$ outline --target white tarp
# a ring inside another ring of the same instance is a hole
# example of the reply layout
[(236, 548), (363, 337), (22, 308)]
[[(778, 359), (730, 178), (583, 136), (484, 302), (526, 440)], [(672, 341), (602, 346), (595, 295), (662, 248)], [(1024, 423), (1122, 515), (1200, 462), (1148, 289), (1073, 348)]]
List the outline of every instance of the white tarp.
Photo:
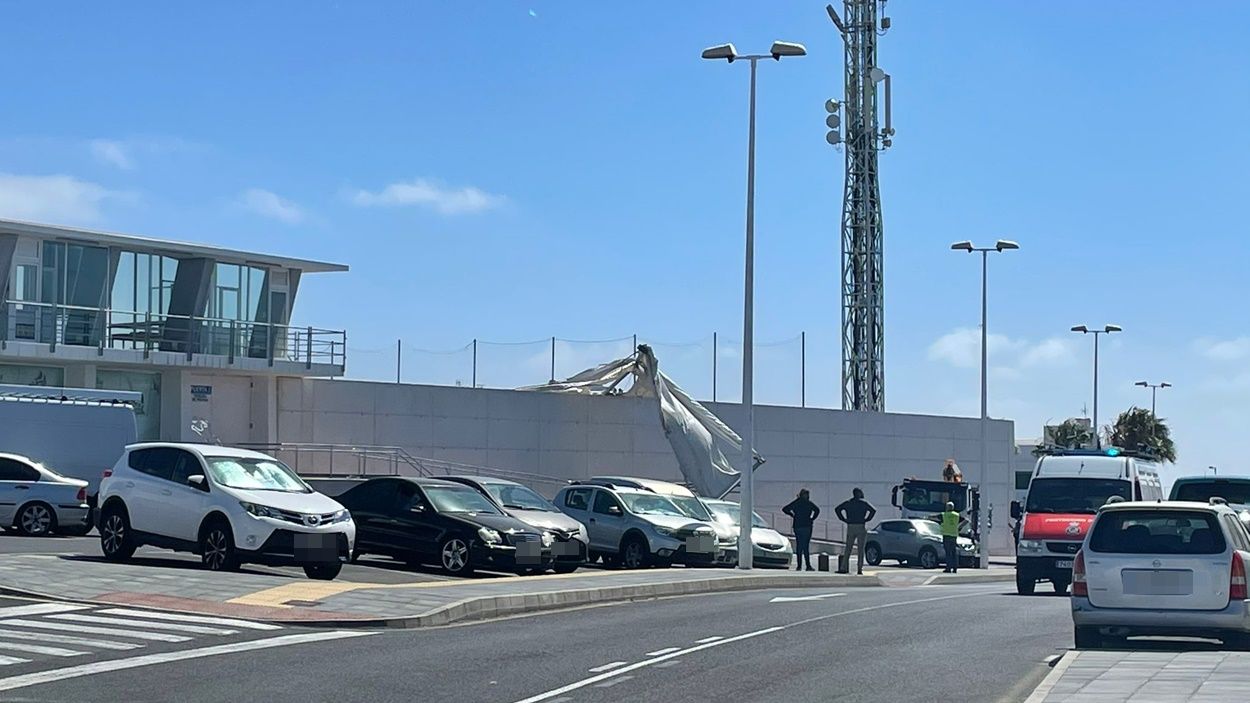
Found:
[[(716, 497), (723, 495), (738, 481), (739, 474), (725, 454), (739, 460), (742, 451), (741, 438), (718, 418), (690, 396), (659, 370), (653, 351), (646, 345), (639, 345), (637, 353), (630, 357), (606, 363), (564, 380), (520, 389), (598, 395), (627, 395), (639, 397), (653, 397), (659, 399), (660, 421), (686, 480), (700, 495)], [(618, 386), (631, 374), (634, 384), (626, 391), (618, 390)]]

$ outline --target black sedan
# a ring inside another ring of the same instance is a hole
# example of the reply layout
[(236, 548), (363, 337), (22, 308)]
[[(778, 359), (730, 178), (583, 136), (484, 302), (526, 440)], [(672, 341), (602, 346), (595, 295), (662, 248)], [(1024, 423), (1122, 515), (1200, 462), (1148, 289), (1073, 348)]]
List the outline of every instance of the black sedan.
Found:
[(435, 563), (453, 575), (467, 575), (477, 568), (525, 573), (551, 569), (553, 536), (547, 531), (539, 531), (503, 513), (472, 487), (443, 480), (422, 478), (384, 477), (367, 480), (337, 497), (338, 502), (349, 510), (357, 528), (355, 557), (365, 553), (390, 556), (413, 565)]

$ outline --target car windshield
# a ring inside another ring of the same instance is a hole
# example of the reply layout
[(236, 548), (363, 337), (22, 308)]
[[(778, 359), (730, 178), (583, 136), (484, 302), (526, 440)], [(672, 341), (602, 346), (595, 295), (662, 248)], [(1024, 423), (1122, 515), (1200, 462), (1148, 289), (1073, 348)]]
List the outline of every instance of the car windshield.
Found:
[[(740, 523), (740, 508), (738, 504), (724, 503), (708, 503), (707, 505), (713, 517), (716, 521), (737, 527)], [(757, 513), (753, 513), (753, 527), (760, 528), (770, 528), (770, 525)]]
[(554, 512), (553, 506), (544, 498), (532, 490), (524, 486), (511, 484), (502, 484), (486, 483), (485, 488), (504, 508), (528, 510)]
[(1250, 480), (1236, 481), (1214, 480), (1188, 481), (1178, 484), (1173, 492), (1172, 500), (1206, 502), (1213, 497), (1222, 498), (1229, 503), (1245, 505), (1250, 504)]
[(275, 459), (242, 457), (211, 457), (206, 457), (208, 471), (214, 483), (230, 488), (300, 493), (310, 493), (314, 491), (298, 477), (291, 469)]
[(708, 510), (707, 506), (697, 497), (689, 496), (668, 496), (669, 498), (685, 516), (698, 520), (705, 521), (711, 521), (712, 517)]
[(1131, 485), (1127, 480), (1065, 477), (1066, 478), (1036, 478), (1031, 482), (1026, 503), (1026, 511), (1036, 513), (1080, 513), (1093, 514), (1113, 496), (1130, 499), (1132, 495)]
[(908, 483), (903, 489), (902, 507), (913, 511), (939, 513), (944, 511), (947, 502), (953, 502), (957, 511), (962, 513), (967, 510), (967, 489), (966, 485), (935, 481)]
[(477, 491), (466, 486), (425, 486), (424, 490), (437, 511), (441, 513), (472, 513), (501, 514), (499, 510), (484, 496)]
[(640, 515), (662, 515), (676, 517), (688, 517), (688, 515), (675, 505), (668, 497), (645, 493), (623, 493), (619, 495), (631, 512)]
[(1226, 542), (1215, 516), (1209, 512), (1165, 510), (1116, 510), (1103, 513), (1097, 520), (1090, 538), (1090, 549), (1095, 552), (1131, 554), (1218, 554), (1225, 551)]

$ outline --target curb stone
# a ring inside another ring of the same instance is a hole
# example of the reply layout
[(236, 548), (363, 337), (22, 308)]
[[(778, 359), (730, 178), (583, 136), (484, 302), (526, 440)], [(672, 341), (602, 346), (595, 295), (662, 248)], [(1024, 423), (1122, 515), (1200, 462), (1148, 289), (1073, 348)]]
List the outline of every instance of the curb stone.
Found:
[(1075, 659), (1074, 653), (1070, 651), (1064, 653), (1061, 658), (1043, 680), (1034, 690), (1032, 694), (1026, 699), (1024, 703), (1042, 703), (1048, 696), (1050, 692), (1061, 679), (1067, 669)]

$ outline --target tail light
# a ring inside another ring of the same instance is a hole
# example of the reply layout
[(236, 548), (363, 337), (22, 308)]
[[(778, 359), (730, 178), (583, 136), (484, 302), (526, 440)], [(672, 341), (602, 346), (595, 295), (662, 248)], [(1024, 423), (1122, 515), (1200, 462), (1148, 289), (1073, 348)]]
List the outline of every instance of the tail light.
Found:
[(102, 478), (108, 478), (112, 476), (113, 472), (112, 468), (107, 468), (103, 471), (102, 476)]
[(76, 496), (76, 500), (80, 503), (85, 502), (87, 498), (87, 491), (85, 486), (79, 489)]
[[(1088, 588), (1086, 580), (1086, 575), (1084, 555), (1083, 549), (1076, 553), (1073, 565), (1071, 590), (1072, 596), (1088, 597)], [(1243, 591), (1244, 589), (1244, 576), (1243, 578)]]
[(1245, 565), (1241, 556), (1240, 552), (1234, 551), (1233, 553), (1230, 572), (1229, 595), (1230, 601), (1235, 600), (1247, 600), (1247, 581)]

